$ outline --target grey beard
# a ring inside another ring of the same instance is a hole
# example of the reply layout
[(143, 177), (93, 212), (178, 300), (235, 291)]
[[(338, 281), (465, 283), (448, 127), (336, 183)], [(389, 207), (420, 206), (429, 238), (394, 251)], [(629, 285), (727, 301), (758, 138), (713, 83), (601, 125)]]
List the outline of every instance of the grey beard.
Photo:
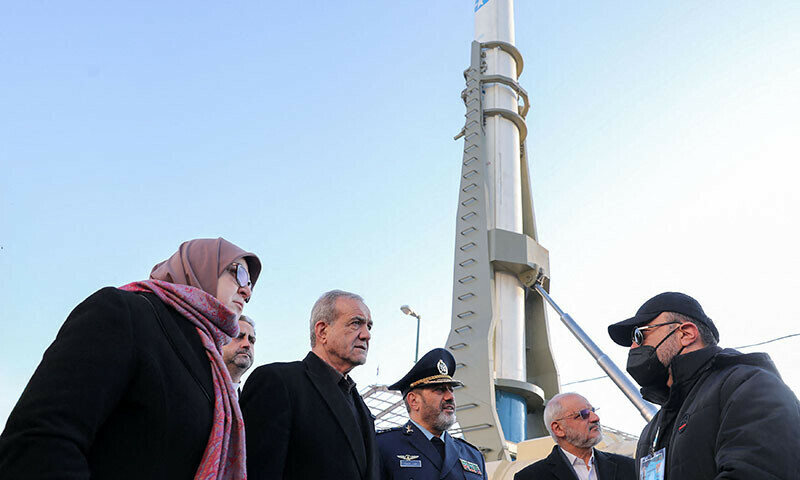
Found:
[(597, 437), (593, 438), (588, 437), (584, 438), (581, 436), (573, 436), (571, 435), (567, 437), (567, 442), (578, 448), (591, 448), (598, 444), (602, 439), (602, 428), (598, 423), (598, 430), (600, 434)]
[(441, 412), (436, 418), (433, 424), (434, 428), (443, 432), (449, 429), (456, 421), (456, 417), (454, 412), (451, 416), (445, 412)]

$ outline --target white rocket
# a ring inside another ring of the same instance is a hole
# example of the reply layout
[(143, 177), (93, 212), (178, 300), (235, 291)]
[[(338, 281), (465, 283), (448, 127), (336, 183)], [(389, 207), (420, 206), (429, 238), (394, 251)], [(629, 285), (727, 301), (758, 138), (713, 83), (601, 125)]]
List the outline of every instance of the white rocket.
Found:
[(533, 436), (547, 435), (541, 419), (543, 401), (558, 392), (558, 377), (550, 349), (544, 305), (540, 296), (527, 290), (540, 275), (549, 276), (548, 252), (537, 243), (524, 141), (527, 133), (524, 117), (528, 110), (527, 95), (517, 81), (523, 67), (522, 58), (514, 45), (513, 0), (475, 0), (475, 36), (470, 67), (464, 73), (468, 85), (462, 95), (467, 109), (467, 120), (462, 133), (465, 142), (456, 236), (452, 329), (447, 344), (459, 361), (460, 375), (466, 386), (457, 392), (459, 422), (468, 438), (483, 450), (488, 460), (508, 459), (515, 454), (513, 444)]
[(545, 400), (559, 392), (558, 373), (552, 356), (544, 300), (552, 305), (564, 323), (647, 420), (656, 409), (641, 398), (636, 387), (581, 329), (549, 296), (549, 254), (538, 242), (530, 187), (526, 148), (528, 96), (517, 80), (524, 67), (522, 57), (515, 46), (513, 0), (475, 0), (475, 39), (472, 44), (470, 66), (464, 73), (467, 87), (461, 94), (467, 110), (465, 126), (456, 138), (465, 137), (457, 213), (452, 321), (446, 346), (454, 352), (460, 370), (458, 374), (465, 386), (456, 392), (459, 424), (468, 440), (480, 448), (488, 460), (510, 460), (516, 456), (516, 444), (526, 439), (547, 436), (542, 416)]

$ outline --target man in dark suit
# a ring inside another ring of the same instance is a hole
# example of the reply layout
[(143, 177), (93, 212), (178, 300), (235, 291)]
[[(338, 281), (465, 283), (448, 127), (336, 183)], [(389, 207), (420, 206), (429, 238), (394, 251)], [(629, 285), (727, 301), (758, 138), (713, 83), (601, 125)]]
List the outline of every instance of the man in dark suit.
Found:
[(388, 389), (401, 391), (410, 419), (404, 426), (379, 432), (377, 440), (381, 458), (381, 478), (385, 480), (413, 479), (422, 480), (474, 480), (487, 478), (484, 459), (479, 450), (464, 440), (450, 436), (447, 431), (455, 422), (455, 402), (452, 388), (463, 384), (450, 376), (456, 369), (454, 356), (444, 348), (437, 348), (424, 355), (403, 378)]
[(575, 393), (562, 393), (553, 397), (545, 407), (544, 416), (545, 425), (557, 444), (548, 457), (524, 468), (513, 477), (517, 480), (635, 480), (634, 462), (632, 458), (600, 451), (592, 448), (602, 440), (602, 431), (595, 410), (584, 397)]
[(264, 365), (256, 369), (245, 384), (240, 401), (246, 428), (248, 478), (255, 480), (266, 479), (307, 480), (325, 479), (338, 480), (376, 480), (379, 462), (375, 445), (374, 419), (348, 374), (356, 366), (366, 363), (372, 323), (370, 312), (360, 296), (338, 290), (324, 293), (313, 307), (311, 315), (311, 351), (302, 361)]
[(254, 320), (246, 315), (242, 315), (239, 319), (239, 335), (231, 339), (231, 341), (222, 348), (222, 357), (229, 372), (234, 389), (239, 396), (241, 392), (241, 377), (252, 366), (254, 359), (254, 350), (256, 339)]

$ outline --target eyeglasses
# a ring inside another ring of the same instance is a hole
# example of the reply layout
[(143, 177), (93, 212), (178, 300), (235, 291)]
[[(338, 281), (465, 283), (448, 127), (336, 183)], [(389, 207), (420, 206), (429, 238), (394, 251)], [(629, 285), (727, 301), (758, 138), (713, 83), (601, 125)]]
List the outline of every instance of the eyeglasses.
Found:
[(631, 334), (631, 339), (632, 343), (641, 346), (644, 341), (644, 335), (643, 331), (656, 328), (667, 325), (674, 324), (679, 324), (682, 322), (674, 321), (664, 323), (638, 327), (634, 328)]
[(555, 420), (553, 421), (558, 421), (563, 420), (569, 418), (576, 419), (581, 418), (582, 420), (586, 420), (590, 417), (591, 413), (596, 412), (600, 408), (589, 407), (591, 408), (586, 408), (581, 410), (577, 412)]
[[(241, 264), (234, 262), (229, 265), (226, 270), (231, 273), (234, 277), (239, 287), (243, 288), (246, 287), (252, 287), (249, 274), (246, 268)], [(244, 301), (249, 303), (249, 297)]]

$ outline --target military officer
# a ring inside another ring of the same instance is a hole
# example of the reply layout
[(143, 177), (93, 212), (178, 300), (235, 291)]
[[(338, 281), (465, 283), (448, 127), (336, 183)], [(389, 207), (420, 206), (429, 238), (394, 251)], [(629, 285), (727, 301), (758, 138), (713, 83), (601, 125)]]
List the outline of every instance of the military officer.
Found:
[(442, 348), (437, 348), (425, 354), (402, 379), (388, 388), (401, 391), (410, 419), (404, 426), (378, 432), (377, 441), (381, 458), (381, 479), (434, 480), (487, 479), (484, 458), (478, 449), (462, 439), (450, 436), (447, 431), (456, 421), (453, 387), (463, 385), (451, 376), (455, 371), (455, 359), (450, 352)]

